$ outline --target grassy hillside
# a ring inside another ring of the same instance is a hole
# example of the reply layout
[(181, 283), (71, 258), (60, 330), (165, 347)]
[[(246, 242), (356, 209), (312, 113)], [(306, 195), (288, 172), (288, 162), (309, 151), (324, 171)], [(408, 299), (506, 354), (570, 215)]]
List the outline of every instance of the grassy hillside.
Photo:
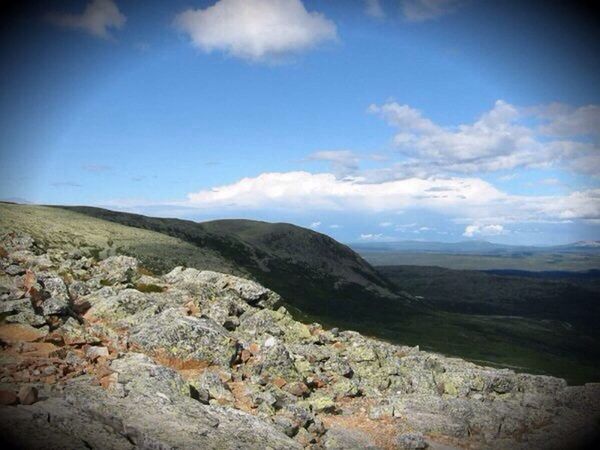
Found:
[(109, 254), (126, 254), (137, 257), (147, 268), (159, 273), (179, 265), (188, 266), (248, 276), (246, 271), (211, 249), (199, 247), (183, 240), (160, 233), (113, 223), (58, 208), (33, 205), (18, 205), (0, 202), (0, 232), (18, 230), (29, 234), (44, 246), (63, 248), (77, 248), (98, 256), (105, 256)]

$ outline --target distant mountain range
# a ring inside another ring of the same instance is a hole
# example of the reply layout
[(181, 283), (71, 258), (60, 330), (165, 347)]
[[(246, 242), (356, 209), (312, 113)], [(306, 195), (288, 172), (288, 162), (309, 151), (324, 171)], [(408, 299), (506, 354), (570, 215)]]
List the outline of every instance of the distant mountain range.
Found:
[(552, 246), (531, 246), (500, 244), (482, 240), (471, 240), (453, 243), (420, 241), (405, 241), (391, 242), (353, 243), (349, 245), (358, 252), (393, 252), (404, 251), (414, 253), (430, 253), (463, 254), (493, 255), (522, 253), (529, 254), (552, 253), (596, 253), (600, 254), (600, 241), (595, 240), (587, 241), (580, 241), (564, 245)]

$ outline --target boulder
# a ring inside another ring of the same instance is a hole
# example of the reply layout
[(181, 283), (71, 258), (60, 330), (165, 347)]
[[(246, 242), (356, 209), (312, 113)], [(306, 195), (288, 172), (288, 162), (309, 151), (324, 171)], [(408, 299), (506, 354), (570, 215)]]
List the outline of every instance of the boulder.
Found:
[(190, 268), (177, 267), (168, 274), (163, 277), (167, 282), (183, 286), (194, 291), (201, 289), (207, 286), (214, 287), (215, 289), (224, 293), (232, 293), (250, 305), (263, 308), (272, 308), (280, 299), (279, 295), (255, 282), (234, 276), (210, 271), (200, 271)]
[(199, 318), (186, 315), (183, 309), (170, 308), (138, 324), (131, 329), (130, 340), (145, 350), (181, 360), (199, 360), (207, 363), (228, 367), (236, 354), (235, 346), (225, 329), (209, 318)]
[(208, 403), (212, 400), (216, 401), (216, 403), (226, 405), (224, 404), (232, 405), (235, 399), (228, 386), (223, 381), (216, 370), (206, 370), (197, 378), (190, 380), (190, 384), (197, 390), (200, 400), (204, 403)]
[(0, 391), (0, 405), (15, 405), (18, 403), (19, 399), (17, 395), (14, 391), (10, 390), (2, 389)]
[(422, 433), (405, 433), (400, 435), (397, 439), (398, 447), (401, 449), (420, 450), (425, 449), (429, 446), (424, 437)]
[(372, 438), (363, 432), (356, 430), (334, 426), (328, 430), (324, 437), (323, 447), (326, 449), (338, 450), (349, 449), (366, 449), (375, 450), (379, 448), (375, 443)]
[(38, 391), (36, 387), (30, 386), (22, 386), (18, 393), (19, 402), (23, 405), (31, 405), (38, 401)]
[(101, 261), (96, 268), (96, 274), (102, 278), (107, 283), (119, 283), (123, 284), (131, 282), (136, 277), (139, 264), (136, 259), (128, 256), (118, 255), (120, 256), (111, 256)]

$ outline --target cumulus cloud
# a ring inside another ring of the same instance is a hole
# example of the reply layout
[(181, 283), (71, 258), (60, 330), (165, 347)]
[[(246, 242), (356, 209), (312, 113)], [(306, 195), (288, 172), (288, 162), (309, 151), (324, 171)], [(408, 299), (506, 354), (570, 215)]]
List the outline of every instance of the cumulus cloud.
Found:
[(489, 224), (490, 220), (501, 223), (526, 221), (588, 219), (600, 219), (600, 189), (592, 189), (573, 192), (567, 195), (541, 196), (516, 195), (503, 192), (488, 182), (477, 177), (413, 178), (375, 183), (357, 179), (340, 179), (330, 173), (311, 174), (307, 172), (268, 173), (242, 179), (237, 182), (189, 194), (184, 205), (207, 209), (268, 209), (345, 211), (362, 213), (393, 212), (400, 210), (419, 209), (439, 213), (449, 217), (467, 217), (472, 222)]
[(377, 18), (382, 18), (386, 15), (379, 0), (365, 0), (365, 10), (366, 14), (372, 17)]
[(72, 29), (78, 29), (100, 38), (109, 39), (113, 38), (108, 29), (120, 29), (125, 25), (126, 17), (119, 9), (113, 0), (92, 0), (85, 8), (81, 14), (63, 13), (53, 12), (46, 15), (46, 19), (51, 23), (60, 27)]
[(413, 22), (421, 22), (434, 19), (453, 12), (466, 2), (463, 0), (402, 0), (401, 5), (401, 10), (406, 20)]
[(212, 6), (202, 9), (189, 9), (177, 15), (174, 24), (182, 31), (188, 35), (193, 45), (206, 52), (223, 51), (233, 56), (256, 61), (279, 57), (307, 49), (325, 41), (338, 39), (336, 25), (322, 14), (307, 11), (301, 0), (220, 0)]
[(482, 225), (478, 224), (473, 224), (467, 226), (464, 231), (463, 236), (471, 238), (471, 237), (482, 236), (494, 236), (499, 235), (507, 233), (503, 225), (497, 224)]
[(321, 222), (319, 221), (314, 221), (316, 222), (312, 222), (309, 226), (311, 228), (316, 229), (320, 227), (321, 226)]
[[(544, 168), (559, 163), (576, 171), (587, 173), (597, 172), (600, 167), (600, 151), (597, 140), (592, 134), (596, 132), (597, 108), (588, 107), (571, 110), (567, 107), (539, 108), (519, 108), (499, 99), (492, 109), (483, 114), (475, 122), (451, 127), (445, 127), (435, 123), (418, 110), (408, 105), (402, 105), (395, 102), (369, 106), (368, 112), (379, 116), (398, 130), (393, 143), (407, 159), (394, 167), (387, 168), (387, 176), (426, 176), (443, 173), (472, 173), (508, 170), (520, 167)], [(527, 124), (528, 119), (536, 124)], [(572, 137), (565, 140), (567, 134)], [(385, 172), (378, 176), (386, 176)]]

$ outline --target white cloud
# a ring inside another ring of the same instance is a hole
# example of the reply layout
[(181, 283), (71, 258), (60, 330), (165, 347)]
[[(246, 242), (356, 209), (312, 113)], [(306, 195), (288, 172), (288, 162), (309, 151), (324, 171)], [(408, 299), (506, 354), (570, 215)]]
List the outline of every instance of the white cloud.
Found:
[[(389, 211), (411, 206), (415, 204), (445, 207), (449, 208), (470, 202), (476, 204), (482, 199), (494, 200), (503, 194), (485, 181), (475, 178), (423, 179), (414, 178), (377, 183), (365, 183), (358, 179), (350, 180), (342, 180), (329, 173), (314, 174), (299, 171), (280, 173), (265, 173), (253, 178), (245, 178), (236, 183), (189, 194), (188, 199), (191, 204), (210, 206), (227, 205), (246, 208), (271, 207), (298, 207), (319, 209)], [(451, 189), (448, 193), (427, 193), (427, 190), (436, 187)]]
[(421, 22), (434, 19), (452, 12), (465, 3), (464, 0), (402, 0), (401, 5), (402, 12), (406, 20), (413, 22)]
[(359, 238), (362, 240), (371, 241), (384, 240), (385, 238), (383, 234), (373, 234), (369, 233), (367, 234), (361, 234)]
[(328, 227), (332, 229), (337, 229), (341, 228), (341, 226), (337, 224), (332, 224)]
[(322, 14), (307, 11), (300, 0), (219, 0), (214, 5), (204, 9), (189, 9), (175, 16), (175, 24), (180, 30), (188, 34), (194, 46), (206, 52), (223, 51), (233, 56), (256, 61), (279, 57), (313, 47), (321, 42), (337, 39), (336, 25)]
[(381, 18), (385, 17), (385, 13), (381, 5), (380, 0), (365, 0), (365, 10), (366, 14), (372, 17), (377, 18)]
[[(597, 143), (593, 138), (595, 115), (594, 108), (587, 106), (585, 112), (555, 113), (551, 115), (546, 111), (541, 112), (538, 108), (518, 108), (499, 99), (490, 111), (483, 114), (473, 123), (449, 127), (438, 125), (410, 106), (391, 102), (381, 105), (370, 105), (368, 112), (378, 115), (399, 130), (393, 139), (395, 144), (407, 160), (373, 175), (381, 177), (418, 176), (422, 177), (444, 173), (468, 173), (487, 172), (525, 167), (541, 168), (559, 164), (579, 172), (594, 174), (600, 170), (600, 150)], [(568, 139), (548, 137), (549, 129), (555, 133), (576, 130), (585, 136)], [(537, 121), (551, 121), (542, 127), (525, 124), (525, 118)]]
[(120, 29), (125, 25), (126, 17), (120, 11), (118, 7), (113, 0), (92, 0), (86, 7), (81, 14), (61, 13), (50, 13), (46, 15), (46, 19), (51, 23), (58, 26), (66, 28), (82, 30), (94, 36), (111, 40), (112, 36), (109, 32), (109, 28)]
[(502, 225), (498, 224), (483, 225), (477, 224), (473, 224), (467, 226), (464, 231), (463, 236), (467, 237), (484, 236), (494, 236), (504, 234), (508, 233), (507, 232)]
[(389, 227), (393, 225), (393, 223), (391, 222), (380, 222), (379, 225), (381, 227)]
[(547, 135), (564, 137), (588, 135), (600, 135), (600, 105), (587, 105), (582, 107), (576, 108), (560, 103), (553, 103), (553, 104), (532, 108), (528, 111), (532, 114), (540, 118), (545, 121), (540, 127), (540, 132)]
[(333, 170), (338, 174), (344, 176), (353, 173), (358, 169), (360, 158), (351, 151), (345, 150), (329, 150), (327, 151), (321, 151), (315, 152), (309, 155), (308, 160), (325, 161), (330, 163)]
[(319, 221), (314, 221), (316, 222), (312, 222), (309, 226), (309, 228), (317, 229), (318, 228), (321, 226), (321, 222)]
[(449, 217), (468, 217), (470, 221), (484, 224), (505, 223), (525, 221), (564, 220), (582, 219), (587, 220), (600, 218), (600, 188), (573, 192), (567, 195), (535, 196), (506, 194), (480, 178), (449, 177), (445, 178), (413, 178), (375, 183), (357, 179), (340, 179), (329, 173), (312, 174), (307, 172), (286, 172), (282, 173), (264, 173), (256, 177), (242, 179), (235, 183), (188, 194), (187, 201), (174, 204), (205, 209), (269, 209), (317, 211), (349, 211), (362, 213), (377, 212), (394, 212), (399, 210), (418, 209), (442, 214)]

